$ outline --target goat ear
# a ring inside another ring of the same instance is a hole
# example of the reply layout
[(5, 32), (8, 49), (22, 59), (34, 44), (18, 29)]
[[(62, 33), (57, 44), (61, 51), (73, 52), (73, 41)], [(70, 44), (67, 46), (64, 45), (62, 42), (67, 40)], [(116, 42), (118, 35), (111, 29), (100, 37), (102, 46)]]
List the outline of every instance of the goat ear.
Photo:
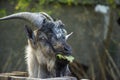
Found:
[(30, 43), (35, 44), (35, 37), (34, 33), (31, 28), (29, 28), (26, 24), (25, 27), (25, 31), (27, 36), (30, 41)]

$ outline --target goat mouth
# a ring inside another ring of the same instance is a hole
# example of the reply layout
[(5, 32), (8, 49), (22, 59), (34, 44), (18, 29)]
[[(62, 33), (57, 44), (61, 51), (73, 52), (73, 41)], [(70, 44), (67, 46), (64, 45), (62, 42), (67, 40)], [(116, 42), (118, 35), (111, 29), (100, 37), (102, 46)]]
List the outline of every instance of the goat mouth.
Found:
[(60, 54), (66, 56), (70, 56), (72, 53), (72, 51), (57, 51), (55, 52), (57, 56), (57, 54)]

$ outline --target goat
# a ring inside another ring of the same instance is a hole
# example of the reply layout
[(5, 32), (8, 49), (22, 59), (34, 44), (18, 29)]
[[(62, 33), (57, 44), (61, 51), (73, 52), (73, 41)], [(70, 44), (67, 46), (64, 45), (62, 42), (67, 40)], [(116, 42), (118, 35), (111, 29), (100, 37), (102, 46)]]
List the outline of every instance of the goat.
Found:
[(16, 13), (11, 15), (0, 18), (0, 20), (17, 19), (22, 19), (29, 22), (34, 26), (38, 28), (37, 30), (33, 31), (32, 30), (32, 29), (26, 26), (25, 25), (25, 29), (28, 39), (28, 45), (26, 47), (26, 60), (28, 69), (29, 77), (38, 78), (44, 78), (57, 77), (66, 76), (70, 75), (70, 72), (68, 66), (69, 61), (65, 60), (58, 60), (56, 56), (57, 54), (70, 55), (71, 55), (72, 51), (71, 47), (67, 43), (67, 41), (68, 37), (72, 34), (68, 34), (67, 36), (67, 32), (64, 28), (64, 24), (60, 20), (56, 21), (53, 20), (52, 17), (47, 14), (43, 12), (37, 13), (23, 12), (19, 12), (21, 13)]

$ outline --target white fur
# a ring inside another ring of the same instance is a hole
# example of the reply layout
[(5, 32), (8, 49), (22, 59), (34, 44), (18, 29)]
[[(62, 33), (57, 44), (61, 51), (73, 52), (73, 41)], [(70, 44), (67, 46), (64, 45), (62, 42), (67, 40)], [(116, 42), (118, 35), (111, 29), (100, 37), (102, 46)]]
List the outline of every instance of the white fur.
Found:
[(38, 78), (42, 78), (55, 77), (55, 71), (54, 73), (55, 69), (54, 71), (55, 67), (54, 69), (54, 62), (55, 64), (54, 60), (55, 62), (54, 58), (46, 58), (41, 51), (42, 50), (38, 47), (37, 49), (32, 48), (29, 44), (26, 48), (26, 60), (28, 68), (29, 77)]

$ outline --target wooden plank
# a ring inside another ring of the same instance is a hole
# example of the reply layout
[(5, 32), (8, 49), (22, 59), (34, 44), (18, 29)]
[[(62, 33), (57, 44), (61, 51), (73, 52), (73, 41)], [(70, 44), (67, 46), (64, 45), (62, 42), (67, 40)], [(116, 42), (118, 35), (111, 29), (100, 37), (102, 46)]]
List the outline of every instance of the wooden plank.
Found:
[(0, 75), (9, 76), (21, 76), (28, 77), (28, 73), (26, 72), (18, 71), (14, 71), (10, 73), (0, 73)]
[(43, 79), (37, 78), (33, 78), (23, 77), (11, 76), (11, 80), (78, 80), (74, 77), (64, 77), (52, 78)]
[(10, 77), (6, 76), (0, 76), (0, 80), (78, 80), (74, 77), (64, 77), (52, 78), (43, 79), (37, 78), (31, 78), (25, 77), (13, 76), (8, 76)]
[(74, 77), (63, 77), (49, 78), (45, 79), (35, 78), (29, 78), (27, 72), (15, 71), (11, 73), (0, 73), (0, 80), (78, 80)]

